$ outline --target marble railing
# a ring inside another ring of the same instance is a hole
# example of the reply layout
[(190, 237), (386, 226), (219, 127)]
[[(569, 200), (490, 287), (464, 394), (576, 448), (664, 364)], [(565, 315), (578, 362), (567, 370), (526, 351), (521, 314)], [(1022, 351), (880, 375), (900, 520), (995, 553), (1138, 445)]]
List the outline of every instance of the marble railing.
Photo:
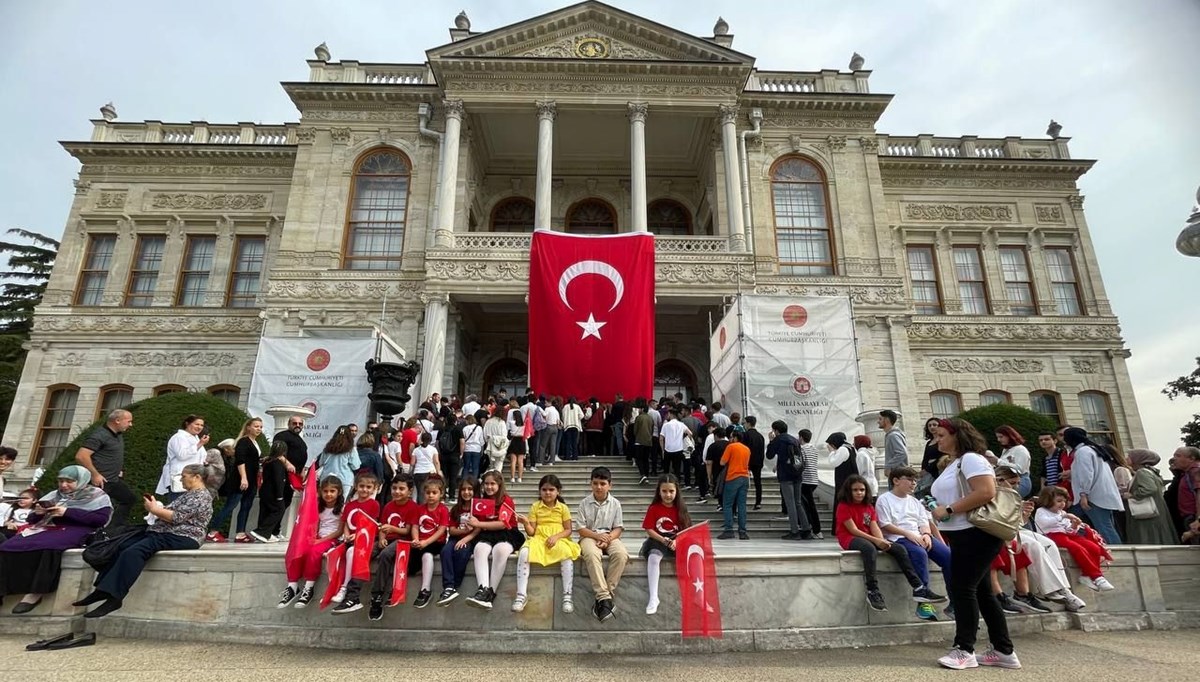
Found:
[(310, 59), (310, 82), (325, 82), (358, 83), (377, 85), (421, 85), (434, 83), (431, 72), (425, 64), (377, 64), (348, 61), (329, 63)]
[(852, 72), (840, 72), (836, 70), (826, 70), (814, 72), (774, 71), (756, 71), (749, 77), (745, 90), (751, 91), (787, 93), (855, 93), (862, 94), (869, 93), (868, 80), (869, 72), (864, 71)]
[(1069, 159), (1068, 138), (1042, 139), (1029, 139), (1016, 137), (998, 138), (981, 138), (974, 136), (965, 136), (958, 138), (936, 137), (932, 135), (922, 135), (905, 137), (878, 135), (880, 157), (881, 156), (964, 158), (1051, 159)]
[(249, 123), (227, 124), (210, 124), (206, 122), (196, 122), (180, 124), (155, 121), (133, 122), (116, 122), (96, 120), (91, 138), (93, 142), (192, 144), (251, 145), (292, 145), (297, 143), (297, 132), (298, 124), (264, 125)]
[[(531, 246), (532, 235), (525, 233), (487, 233), (455, 233), (453, 250), (473, 252), (503, 250), (528, 251)], [(728, 239), (724, 237), (700, 236), (687, 236), (685, 237), (655, 237), (656, 251), (661, 254), (672, 253), (729, 253)]]

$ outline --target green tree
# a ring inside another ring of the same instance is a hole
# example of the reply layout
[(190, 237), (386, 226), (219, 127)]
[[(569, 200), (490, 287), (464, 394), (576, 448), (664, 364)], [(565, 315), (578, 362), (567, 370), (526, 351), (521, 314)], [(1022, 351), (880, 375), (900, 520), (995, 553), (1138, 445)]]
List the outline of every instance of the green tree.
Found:
[[(1162, 392), (1172, 401), (1180, 397), (1193, 398), (1200, 396), (1200, 357), (1196, 357), (1197, 368), (1190, 373), (1168, 383)], [(1186, 445), (1200, 447), (1200, 414), (1194, 414), (1192, 420), (1181, 427), (1182, 440)]]
[(0, 337), (0, 423), (6, 425), (20, 378), (26, 354), (23, 345), (29, 338), (34, 308), (41, 302), (61, 243), (45, 235), (13, 227), (8, 233), (22, 238), (30, 243), (0, 241), (0, 255), (8, 255), (8, 270), (0, 273)]

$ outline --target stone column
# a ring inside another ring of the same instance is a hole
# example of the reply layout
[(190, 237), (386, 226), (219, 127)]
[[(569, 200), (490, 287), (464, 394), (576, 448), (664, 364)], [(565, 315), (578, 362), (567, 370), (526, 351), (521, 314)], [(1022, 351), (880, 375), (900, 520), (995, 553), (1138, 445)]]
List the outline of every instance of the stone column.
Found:
[(737, 142), (736, 121), (739, 108), (735, 105), (721, 104), (719, 110), (722, 132), (723, 159), (724, 163), (726, 212), (731, 252), (744, 252), (746, 248), (742, 210), (739, 163), (737, 153)]
[(461, 125), (464, 114), (464, 106), (461, 100), (445, 99), (443, 103), (445, 108), (444, 154), (440, 177), (440, 190), (438, 201), (439, 224), (435, 232), (435, 246), (441, 248), (451, 248), (453, 244), (453, 236), (456, 208), (458, 167)]
[(430, 294), (421, 296), (421, 300), (425, 305), (425, 309), (422, 334), (424, 342), (421, 371), (420, 392), (415, 398), (414, 403), (418, 403), (435, 391), (441, 392), (443, 387), (449, 298), (447, 294)]
[(647, 232), (647, 199), (645, 143), (645, 122), (648, 111), (648, 104), (644, 102), (628, 102), (628, 117), (630, 121), (631, 149), (631, 219), (632, 232)]
[(551, 225), (553, 138), (553, 128), (556, 117), (556, 103), (552, 101), (537, 101), (538, 125), (538, 142), (537, 153), (534, 230), (551, 230)]

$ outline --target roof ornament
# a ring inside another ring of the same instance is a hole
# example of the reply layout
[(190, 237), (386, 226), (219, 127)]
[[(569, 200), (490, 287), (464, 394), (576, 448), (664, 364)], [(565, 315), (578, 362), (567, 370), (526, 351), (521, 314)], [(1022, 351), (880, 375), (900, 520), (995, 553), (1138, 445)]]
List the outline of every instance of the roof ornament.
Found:
[(457, 29), (462, 30), (470, 30), (471, 26), (470, 20), (464, 9), (454, 18), (454, 24)]
[(713, 29), (714, 36), (724, 36), (729, 35), (729, 25), (720, 15)]
[(331, 56), (327, 44), (323, 42), (315, 48), (314, 52), (317, 59), (324, 62), (330, 62)]
[(117, 112), (112, 102), (108, 102), (100, 108), (100, 112), (104, 120), (111, 122), (117, 118)]
[(1062, 126), (1054, 120), (1051, 119), (1045, 134), (1056, 140), (1060, 135), (1062, 128)]
[(864, 57), (858, 53), (854, 51), (849, 63), (849, 71), (857, 71), (862, 70), (865, 63)]

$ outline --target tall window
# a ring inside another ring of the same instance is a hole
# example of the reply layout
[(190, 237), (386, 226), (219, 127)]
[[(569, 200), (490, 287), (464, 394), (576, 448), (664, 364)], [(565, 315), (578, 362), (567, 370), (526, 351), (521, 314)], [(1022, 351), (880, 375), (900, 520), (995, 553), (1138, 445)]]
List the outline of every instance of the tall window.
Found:
[(566, 228), (568, 232), (578, 234), (614, 234), (617, 230), (616, 213), (612, 206), (603, 200), (593, 198), (580, 201), (569, 208), (566, 218)]
[(125, 407), (133, 402), (133, 387), (125, 385), (116, 384), (101, 387), (95, 419), (102, 419), (112, 410)]
[(997, 404), (1007, 404), (1011, 403), (1011, 397), (1007, 392), (996, 390), (989, 390), (980, 393), (980, 405), (985, 406)]
[(927, 246), (908, 246), (907, 251), (907, 257), (913, 297), (916, 313), (921, 314), (937, 315), (943, 312), (937, 278), (936, 264), (933, 249)]
[(953, 252), (956, 278), (964, 312), (970, 314), (985, 315), (989, 313), (989, 305), (981, 260), (980, 252), (977, 247), (954, 247)]
[(691, 215), (683, 205), (676, 201), (668, 199), (658, 199), (650, 203), (647, 208), (647, 223), (649, 231), (659, 236), (685, 236), (692, 234), (692, 226)]
[(84, 306), (97, 306), (101, 305), (103, 293), (106, 285), (108, 273), (112, 266), (112, 260), (117, 239), (115, 235), (107, 234), (94, 234), (89, 236), (88, 246), (83, 268), (80, 275), (78, 288), (76, 294), (76, 304)]
[(1051, 391), (1038, 391), (1030, 394), (1030, 406), (1033, 411), (1045, 416), (1051, 420), (1057, 425), (1063, 424), (1061, 402), (1058, 394)]
[(943, 390), (939, 390), (930, 394), (932, 415), (940, 419), (946, 419), (954, 417), (962, 412), (962, 403), (961, 396), (957, 391)]
[(1045, 255), (1050, 277), (1052, 292), (1060, 315), (1083, 315), (1080, 301), (1080, 293), (1072, 254), (1069, 248), (1046, 248)]
[(193, 236), (188, 239), (187, 249), (181, 271), (179, 288), (176, 304), (180, 306), (199, 306), (203, 305), (213, 264), (216, 238), (212, 236)]
[(345, 267), (352, 269), (384, 270), (399, 268), (401, 261), (411, 165), (402, 153), (392, 150), (376, 150), (362, 158), (355, 169), (352, 190), (345, 261)]
[(1083, 418), (1083, 426), (1088, 432), (1089, 436), (1099, 444), (1108, 444), (1117, 445), (1111, 406), (1108, 395), (1097, 391), (1086, 391), (1078, 395)]
[(999, 249), (1002, 273), (1005, 284), (1006, 297), (1010, 304), (1010, 310), (1013, 315), (1026, 316), (1036, 315), (1037, 311), (1026, 251), (1020, 247), (1003, 247)]
[(833, 275), (833, 258), (830, 233), (831, 219), (829, 215), (825, 176), (814, 163), (799, 157), (787, 157), (777, 162), (771, 172), (776, 235), (780, 275)]
[(157, 397), (174, 393), (180, 393), (188, 391), (185, 386), (175, 384), (159, 385), (153, 389), (153, 396)]
[(259, 293), (265, 254), (265, 237), (240, 237), (237, 239), (234, 266), (231, 275), (227, 301), (227, 307), (244, 308), (254, 307), (255, 297)]
[(132, 307), (148, 307), (152, 304), (167, 237), (162, 235), (139, 236), (133, 266), (130, 277), (125, 304)]
[(501, 201), (493, 208), (490, 229), (494, 232), (530, 232), (534, 231), (535, 205), (533, 201), (524, 197), (512, 197)]
[(239, 403), (240, 394), (240, 390), (237, 386), (229, 385), (217, 385), (209, 388), (208, 393), (213, 396), (218, 398), (236, 407)]
[(669, 359), (656, 364), (655, 368), (654, 379), (653, 398), (672, 396), (676, 393), (682, 393), (685, 401), (689, 400), (696, 395), (698, 389), (694, 372), (683, 362), (673, 359)]
[(39, 431), (32, 464), (38, 464), (51, 461), (70, 441), (70, 429), (73, 422), (79, 391), (78, 387), (71, 385), (50, 386)]

